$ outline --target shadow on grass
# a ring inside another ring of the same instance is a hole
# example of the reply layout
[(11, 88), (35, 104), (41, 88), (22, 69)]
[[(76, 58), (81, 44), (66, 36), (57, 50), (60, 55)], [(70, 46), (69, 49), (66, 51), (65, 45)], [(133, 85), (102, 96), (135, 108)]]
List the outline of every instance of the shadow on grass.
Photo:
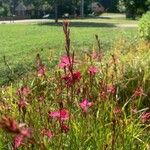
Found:
[(17, 64), (11, 68), (13, 69), (11, 71), (7, 66), (5, 67), (6, 68), (0, 69), (0, 86), (5, 85), (7, 85), (18, 80), (22, 78), (28, 73), (29, 73), (30, 69), (29, 71), (30, 68), (25, 67), (27, 66), (31, 66), (31, 64), (24, 64), (26, 65), (21, 64)]
[(97, 19), (113, 19), (111, 17), (101, 16)]
[[(11, 71), (6, 65), (4, 68), (0, 69), (0, 87), (3, 86), (10, 85), (8, 84), (14, 83), (23, 79), (23, 78), (29, 76), (27, 75), (32, 75), (36, 73), (36, 69), (33, 62), (29, 62), (31, 63), (24, 63), (26, 64), (21, 63), (15, 64), (11, 67), (12, 69)], [(47, 67), (48, 68), (54, 68), (58, 63), (58, 61), (54, 60), (53, 59), (52, 63), (48, 64), (48, 62), (44, 62), (44, 63)]]
[[(104, 23), (90, 22), (83, 22), (77, 21), (75, 22), (71, 22), (70, 25), (72, 27), (106, 27), (111, 28), (112, 27), (116, 27), (115, 24), (111, 23)], [(62, 26), (62, 22), (57, 23), (53, 22), (44, 22), (46, 23), (42, 23), (38, 24), (40, 25), (43, 26), (41, 25), (54, 26)]]

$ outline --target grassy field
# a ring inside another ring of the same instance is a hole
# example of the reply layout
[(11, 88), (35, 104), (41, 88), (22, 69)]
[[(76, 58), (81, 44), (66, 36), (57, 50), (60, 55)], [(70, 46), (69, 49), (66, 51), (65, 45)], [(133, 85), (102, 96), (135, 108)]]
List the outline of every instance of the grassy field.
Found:
[[(48, 56), (52, 53), (56, 53), (55, 57), (59, 56), (64, 48), (64, 40), (61, 23), (58, 25), (53, 24), (55, 23), (49, 22), (51, 23), (35, 24), (0, 24), (0, 34), (1, 32), (0, 39), (0, 83), (6, 79), (7, 74), (9, 74), (7, 67), (4, 65), (4, 61), (3, 56), (6, 56), (6, 59), (12, 68), (15, 68), (16, 72), (19, 70), (22, 70), (23, 66), (27, 67), (33, 64), (33, 58), (35, 58), (36, 54), (39, 53), (44, 57), (45, 61), (48, 60)], [(100, 19), (96, 18), (96, 19), (72, 20), (71, 27), (71, 35), (72, 47), (75, 51), (84, 49), (87, 50), (91, 49), (95, 41), (94, 34), (98, 34), (101, 40), (102, 45), (104, 48), (104, 50), (108, 50), (111, 47), (112, 43), (116, 42), (118, 39), (123, 37), (129, 39), (133, 39), (136, 37), (136, 33), (137, 29), (135, 28), (122, 28), (116, 27), (117, 22), (124, 24), (134, 24), (136, 21), (130, 21), (123, 18), (119, 18), (113, 19), (108, 18)]]

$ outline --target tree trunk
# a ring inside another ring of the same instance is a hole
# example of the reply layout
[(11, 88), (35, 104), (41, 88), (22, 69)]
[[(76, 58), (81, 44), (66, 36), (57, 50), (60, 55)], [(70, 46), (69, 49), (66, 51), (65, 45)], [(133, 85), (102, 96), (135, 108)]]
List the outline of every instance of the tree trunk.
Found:
[(58, 0), (55, 0), (55, 23), (58, 23)]
[(80, 14), (81, 18), (84, 18), (84, 0), (79, 1), (81, 2), (80, 5)]

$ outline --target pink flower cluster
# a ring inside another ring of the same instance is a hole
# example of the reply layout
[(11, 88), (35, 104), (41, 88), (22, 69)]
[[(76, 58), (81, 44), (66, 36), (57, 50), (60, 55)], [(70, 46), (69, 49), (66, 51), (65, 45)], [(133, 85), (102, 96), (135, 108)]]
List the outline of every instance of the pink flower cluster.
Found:
[(135, 97), (139, 97), (143, 95), (144, 93), (144, 91), (142, 87), (137, 87), (134, 91), (133, 97), (134, 96)]
[(90, 107), (94, 104), (93, 103), (88, 101), (87, 99), (83, 99), (83, 100), (80, 104), (80, 106), (83, 111), (83, 112), (87, 112), (89, 107)]
[(115, 86), (113, 85), (107, 85), (107, 93), (110, 94), (115, 94), (116, 90)]
[(59, 120), (60, 121), (68, 120), (69, 118), (69, 111), (66, 109), (60, 109), (60, 110), (49, 112), (49, 117), (55, 118)]
[(99, 60), (101, 60), (103, 58), (103, 54), (101, 53), (99, 53), (95, 51), (93, 51), (91, 55), (92, 59)]
[(141, 119), (143, 123), (145, 123), (149, 121), (150, 119), (150, 112), (146, 112), (142, 114)]
[(73, 63), (73, 58), (71, 57), (67, 57), (69, 56), (65, 55), (61, 57), (60, 62), (58, 66), (63, 69), (66, 69), (70, 67)]
[(92, 66), (90, 68), (89, 66), (88, 73), (92, 76), (97, 75), (95, 74), (99, 71), (98, 70), (96, 67)]
[(122, 110), (121, 108), (117, 106), (117, 107), (114, 108), (113, 111), (114, 114), (119, 114), (123, 111)]
[(26, 86), (22, 86), (21, 88), (17, 90), (17, 95), (20, 96), (25, 96), (25, 97), (29, 95), (31, 92), (30, 88)]
[(18, 105), (19, 111), (20, 111), (24, 109), (26, 109), (27, 105), (29, 105), (29, 104), (26, 99), (21, 99), (18, 101)]
[(51, 130), (47, 129), (43, 129), (41, 132), (42, 135), (48, 137), (48, 139), (51, 139), (54, 135)]
[(31, 137), (31, 130), (29, 128), (25, 127), (25, 124), (21, 123), (17, 123), (14, 119), (7, 117), (3, 117), (1, 121), (0, 122), (0, 128), (2, 128), (8, 132), (15, 134), (14, 140), (13, 142), (13, 146), (14, 150), (18, 149), (21, 146), (25, 140), (26, 139)]
[(64, 83), (68, 86), (71, 86), (75, 84), (76, 82), (80, 81), (81, 77), (82, 77), (80, 72), (78, 71), (77, 71), (72, 74), (67, 75), (61, 78), (66, 82)]
[(56, 111), (49, 112), (49, 116), (50, 118), (54, 118), (55, 119), (56, 118), (59, 122), (61, 130), (61, 132), (67, 133), (69, 130), (69, 126), (64, 122), (68, 120), (69, 120), (70, 117), (69, 112), (68, 110), (63, 108), (64, 109), (60, 109)]
[(43, 66), (40, 66), (37, 70), (37, 76), (40, 77), (45, 76), (46, 70), (47, 69)]
[(27, 100), (28, 96), (32, 93), (31, 92), (30, 88), (26, 86), (22, 86), (21, 88), (17, 90), (17, 94), (19, 98), (18, 105), (19, 111), (22, 111), (20, 110), (26, 109), (26, 108), (28, 104)]
[(103, 84), (105, 85), (102, 84), (102, 91), (100, 91), (100, 96), (102, 100), (107, 99), (110, 94), (113, 95), (116, 93), (116, 87), (114, 85), (110, 84), (111, 85), (107, 85)]

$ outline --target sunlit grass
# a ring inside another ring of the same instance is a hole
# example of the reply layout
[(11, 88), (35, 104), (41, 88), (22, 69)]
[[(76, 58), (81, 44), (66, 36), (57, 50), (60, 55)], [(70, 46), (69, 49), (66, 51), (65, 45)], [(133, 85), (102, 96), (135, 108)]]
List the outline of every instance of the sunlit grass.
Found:
[[(8, 25), (2, 24), (4, 25), (0, 25), (0, 77), (0, 81), (2, 81), (6, 79), (5, 70), (7, 70), (5, 64), (4, 66), (3, 56), (5, 55), (8, 62), (13, 68), (23, 68), (18, 66), (34, 64), (33, 63), (33, 59), (37, 53), (40, 53), (45, 58), (46, 62), (51, 52), (55, 53), (57, 58), (63, 51), (64, 47), (64, 43), (62, 31), (62, 26), (55, 26), (54, 24), (50, 25), (33, 24), (12, 24)], [(93, 44), (95, 44), (95, 34), (98, 34), (101, 40), (102, 46), (106, 51), (110, 49), (111, 45), (120, 38), (124, 37), (128, 39), (134, 39), (135, 36), (136, 38), (136, 29), (134, 28), (123, 28), (109, 27), (105, 27), (105, 25), (98, 24), (98, 26), (91, 26), (94, 24), (81, 24), (81, 27), (77, 25), (72, 23), (71, 32), (71, 39), (72, 47), (75, 51), (88, 50), (92, 49), (93, 48)]]

